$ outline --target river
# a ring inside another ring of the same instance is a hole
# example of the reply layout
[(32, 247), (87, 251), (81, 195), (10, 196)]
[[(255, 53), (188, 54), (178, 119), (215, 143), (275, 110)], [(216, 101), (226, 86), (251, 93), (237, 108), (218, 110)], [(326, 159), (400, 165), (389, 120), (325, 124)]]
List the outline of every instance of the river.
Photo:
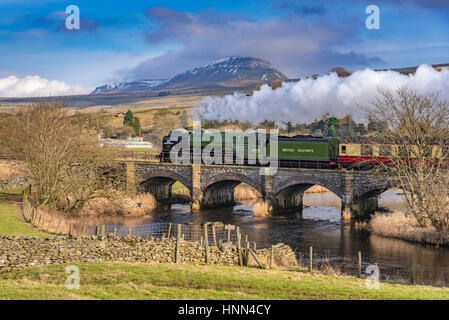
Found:
[[(264, 217), (254, 217), (252, 211), (253, 201), (246, 201), (230, 208), (203, 210), (192, 213), (188, 204), (173, 204), (168, 208), (155, 210), (142, 219), (130, 221), (126, 221), (126, 225), (139, 225), (157, 222), (185, 223), (189, 222), (198, 223), (219, 221), (228, 224), (239, 225), (243, 233), (249, 234), (249, 241), (255, 241), (258, 247), (264, 247), (281, 242), (290, 245), (295, 251), (300, 262), (307, 260), (309, 247), (313, 247), (318, 262), (323, 261), (321, 267), (330, 265), (341, 272), (354, 274), (356, 270), (356, 259), (358, 251), (362, 251), (363, 270), (370, 264), (375, 264), (379, 267), (381, 279), (387, 279), (408, 281), (410, 274), (410, 268), (411, 256), (414, 261), (414, 275), (416, 283), (420, 283), (438, 286), (449, 286), (449, 249), (423, 245), (406, 241), (386, 238), (370, 234), (366, 231), (356, 228), (355, 224), (342, 221), (340, 217), (340, 199), (331, 193), (304, 194), (304, 208), (302, 213), (296, 212)], [(380, 206), (390, 209), (402, 209), (406, 207), (405, 200), (400, 191), (392, 189), (381, 195), (379, 202)]]

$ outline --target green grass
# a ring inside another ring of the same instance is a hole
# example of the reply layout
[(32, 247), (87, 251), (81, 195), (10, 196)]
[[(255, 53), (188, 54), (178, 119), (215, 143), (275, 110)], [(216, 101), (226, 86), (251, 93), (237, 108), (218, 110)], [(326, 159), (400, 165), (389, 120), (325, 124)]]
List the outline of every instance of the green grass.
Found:
[(49, 234), (35, 230), (28, 224), (24, 220), (21, 214), (18, 213), (20, 209), (10, 204), (14, 202), (19, 202), (22, 200), (21, 189), (14, 189), (10, 190), (0, 191), (0, 235), (17, 236), (15, 235), (33, 236), (46, 237), (50, 236)]
[(75, 263), (80, 269), (80, 290), (68, 290), (65, 286), (67, 275), (64, 270), (67, 265), (57, 265), (33, 268), (0, 275), (0, 299), (263, 299), (431, 299), (449, 299), (449, 289), (384, 283), (380, 283), (380, 289), (366, 289), (364, 280), (346, 276), (337, 276), (299, 271), (265, 270), (243, 267), (233, 267), (192, 264), (139, 264), (103, 262)]
[(189, 191), (181, 182), (177, 181), (172, 185), (172, 193), (189, 193)]
[[(89, 263), (74, 263), (80, 268), (81, 286), (80, 290), (68, 290), (65, 286), (67, 275), (64, 270), (67, 265), (56, 265), (31, 268), (15, 272), (0, 274), (0, 299), (449, 299), (449, 289), (386, 283), (381, 283), (379, 290), (367, 289), (364, 280), (346, 276), (338, 276), (300, 271), (266, 270), (252, 268), (203, 265), (197, 264), (140, 264), (105, 262), (91, 262)], [(10, 203), (21, 201), (20, 190), (0, 191), (0, 235), (23, 235), (47, 237), (46, 233), (37, 231), (27, 224)]]

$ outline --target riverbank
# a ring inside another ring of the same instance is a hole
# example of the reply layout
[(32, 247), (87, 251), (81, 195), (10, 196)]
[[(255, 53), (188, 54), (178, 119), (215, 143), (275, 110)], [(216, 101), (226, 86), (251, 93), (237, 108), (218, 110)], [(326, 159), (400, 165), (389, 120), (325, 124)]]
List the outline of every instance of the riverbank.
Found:
[(376, 213), (368, 225), (367, 229), (374, 234), (389, 238), (394, 238), (418, 243), (449, 247), (449, 236), (442, 234), (432, 227), (424, 228), (419, 226), (415, 218), (411, 215), (407, 215), (402, 212), (397, 211), (395, 212), (386, 214), (384, 213)]
[(429, 287), (381, 283), (379, 289), (367, 289), (365, 280), (353, 277), (329, 275), (301, 271), (269, 270), (250, 268), (195, 264), (143, 264), (116, 262), (90, 262), (74, 264), (80, 269), (80, 290), (68, 290), (65, 285), (68, 276), (65, 272), (66, 264), (32, 268), (0, 275), (0, 299), (165, 299), (177, 300), (182, 299), (256, 299), (260, 300), (271, 299), (285, 299), (294, 300), (311, 299), (316, 300), (339, 299), (438, 299), (445, 300), (449, 299), (449, 289)]

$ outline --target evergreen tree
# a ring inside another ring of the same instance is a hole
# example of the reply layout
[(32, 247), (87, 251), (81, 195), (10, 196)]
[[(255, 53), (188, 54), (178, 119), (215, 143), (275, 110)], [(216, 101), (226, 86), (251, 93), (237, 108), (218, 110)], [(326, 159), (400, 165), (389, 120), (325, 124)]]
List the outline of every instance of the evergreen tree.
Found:
[(131, 110), (128, 110), (126, 114), (125, 115), (123, 122), (124, 125), (131, 125), (131, 124), (133, 121), (134, 116)]
[(130, 126), (133, 128), (136, 136), (140, 136), (142, 133), (142, 131), (140, 123), (140, 119), (136, 117), (133, 117), (132, 121)]

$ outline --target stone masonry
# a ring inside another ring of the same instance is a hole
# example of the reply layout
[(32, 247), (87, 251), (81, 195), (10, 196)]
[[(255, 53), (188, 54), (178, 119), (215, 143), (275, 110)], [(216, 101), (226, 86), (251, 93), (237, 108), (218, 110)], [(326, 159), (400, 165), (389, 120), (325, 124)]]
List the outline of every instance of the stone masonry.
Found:
[(349, 207), (355, 216), (363, 216), (373, 213), (377, 208), (377, 196), (393, 186), (388, 178), (368, 172), (306, 169), (295, 169), (279, 168), (274, 176), (260, 175), (260, 168), (256, 167), (205, 165), (182, 165), (141, 162), (132, 164), (135, 168), (135, 174), (133, 178), (138, 186), (138, 190), (152, 193), (159, 200), (169, 199), (171, 195), (171, 185), (178, 180), (190, 190), (192, 208), (197, 209), (201, 207), (217, 207), (234, 204), (233, 189), (239, 184), (243, 182), (251, 186), (261, 193), (264, 200), (268, 202), (272, 212), (302, 207), (303, 192), (314, 185), (320, 185), (330, 190), (342, 200), (342, 211)]
[[(0, 236), (0, 273), (24, 269), (29, 267), (65, 263), (114, 261), (152, 263), (174, 263), (176, 240), (151, 238), (145, 241), (139, 237), (118, 237), (110, 236), (88, 236), (78, 237), (62, 236), (46, 238), (18, 236), (13, 237)], [(205, 263), (205, 247), (198, 242), (181, 241), (179, 263)], [(222, 248), (211, 246), (209, 250), (209, 263), (213, 264), (232, 265), (238, 264), (237, 248), (233, 246)], [(276, 245), (274, 260), (276, 265), (282, 267), (289, 267), (298, 265), (295, 256), (291, 248), (283, 244)], [(257, 257), (266, 265), (270, 258), (270, 250), (266, 249), (256, 250)], [(250, 265), (256, 265), (255, 261), (250, 261)]]

